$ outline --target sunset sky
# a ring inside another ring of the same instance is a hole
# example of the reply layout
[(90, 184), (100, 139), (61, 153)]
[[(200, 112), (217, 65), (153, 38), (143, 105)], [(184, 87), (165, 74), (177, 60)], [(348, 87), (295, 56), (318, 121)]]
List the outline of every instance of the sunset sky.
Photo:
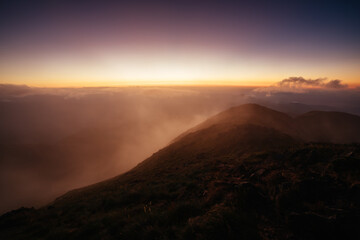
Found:
[(186, 1), (66, 1), (62, 0), (32, 1), (2, 0), (0, 4), (0, 83), (23, 84), (34, 86), (96, 86), (149, 85), (237, 85), (253, 86), (269, 85), (292, 76), (300, 76), (306, 78), (320, 78), (339, 79), (351, 86), (360, 86), (360, 14), (359, 1)]

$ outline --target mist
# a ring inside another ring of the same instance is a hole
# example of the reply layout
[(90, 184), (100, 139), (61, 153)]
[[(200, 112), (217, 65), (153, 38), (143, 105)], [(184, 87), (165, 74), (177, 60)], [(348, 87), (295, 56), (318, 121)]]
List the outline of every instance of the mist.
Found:
[[(301, 78), (290, 78), (267, 88), (241, 87), (114, 87), (92, 88), (36, 88), (23, 85), (0, 85), (0, 196), (0, 213), (23, 206), (27, 207), (44, 205), (67, 191), (110, 178), (127, 171), (155, 152), (164, 147), (183, 132), (213, 115), (230, 107), (246, 103), (258, 103), (288, 113), (293, 116), (314, 110), (339, 111), (360, 115), (360, 90), (349, 88), (339, 80), (316, 79), (311, 81)], [(307, 88), (316, 84), (316, 88)], [(292, 80), (295, 84), (289, 84)]]

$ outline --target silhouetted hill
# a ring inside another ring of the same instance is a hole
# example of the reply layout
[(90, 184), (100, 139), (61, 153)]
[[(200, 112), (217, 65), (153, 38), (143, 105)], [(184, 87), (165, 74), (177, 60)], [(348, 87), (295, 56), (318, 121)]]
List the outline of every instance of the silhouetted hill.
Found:
[(307, 141), (322, 142), (345, 143), (360, 142), (360, 117), (346, 113), (336, 112), (327, 112), (313, 111), (308, 113), (301, 115), (295, 119), (297, 125), (299, 129), (300, 134), (303, 139)]
[(251, 124), (271, 128), (291, 136), (297, 139), (301, 139), (305, 141), (343, 143), (347, 143), (360, 142), (360, 117), (355, 115), (339, 112), (312, 111), (293, 118), (283, 113), (255, 104), (246, 104), (240, 106), (231, 108), (228, 110), (220, 113), (202, 123), (179, 136), (176, 140), (189, 133), (203, 129), (219, 123), (223, 124), (225, 129), (230, 129), (237, 125), (246, 124)]
[(245, 104), (240, 106), (231, 108), (212, 117), (195, 127), (189, 130), (183, 134), (179, 136), (176, 140), (189, 133), (210, 127), (215, 124), (219, 124), (223, 125), (224, 129), (230, 129), (236, 126), (244, 124), (251, 124), (275, 129), (284, 133), (292, 135), (296, 135), (296, 128), (291, 117), (285, 114), (262, 106), (255, 104)]
[[(294, 119), (285, 114), (257, 105), (250, 104), (232, 108), (213, 117), (179, 137), (170, 145), (155, 153), (130, 171), (111, 179), (83, 188), (71, 191), (44, 207), (37, 209), (22, 208), (8, 213), (0, 217), (0, 239), (356, 239), (360, 237), (358, 225), (360, 221), (360, 144), (343, 144), (325, 143), (327, 137), (329, 141), (351, 142), (357, 139), (345, 134), (347, 127), (332, 129), (330, 125), (325, 127), (318, 123), (318, 118), (324, 116), (333, 123), (344, 121), (348, 124), (352, 124), (355, 132), (360, 122), (356, 121), (359, 117), (340, 113), (333, 119), (333, 113), (309, 113)], [(326, 129), (326, 137), (319, 138), (321, 131), (316, 129)], [(305, 132), (304, 128), (307, 124), (314, 129)], [(307, 142), (319, 139), (322, 143)], [(341, 138), (327, 136), (349, 136)]]

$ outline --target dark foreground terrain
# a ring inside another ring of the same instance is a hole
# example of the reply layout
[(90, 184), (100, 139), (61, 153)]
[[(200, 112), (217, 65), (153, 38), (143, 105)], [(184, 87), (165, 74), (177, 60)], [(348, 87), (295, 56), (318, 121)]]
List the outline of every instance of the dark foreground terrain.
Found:
[(71, 191), (41, 209), (23, 208), (9, 212), (0, 217), (0, 239), (360, 239), (360, 144), (360, 118), (349, 114), (325, 112), (312, 112), (293, 119), (285, 114), (258, 105), (248, 104), (225, 111), (183, 134), (167, 147), (159, 151), (130, 171), (112, 179), (84, 188)]

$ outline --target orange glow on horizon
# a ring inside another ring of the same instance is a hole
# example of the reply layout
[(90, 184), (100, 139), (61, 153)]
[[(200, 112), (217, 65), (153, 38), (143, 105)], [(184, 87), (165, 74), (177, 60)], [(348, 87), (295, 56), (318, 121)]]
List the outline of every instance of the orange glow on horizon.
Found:
[[(192, 3), (186, 11), (178, 11), (178, 7), (149, 5), (117, 3), (114, 8), (107, 4), (100, 3), (93, 11), (76, 5), (65, 9), (56, 7), (50, 11), (43, 11), (44, 15), (32, 10), (37, 4), (30, 5), (23, 10), (29, 10), (29, 16), (13, 13), (14, 21), (5, 21), (2, 30), (2, 46), (0, 50), (0, 83), (5, 83), (52, 87), (104, 86), (173, 86), (177, 85), (204, 86), (268, 86), (292, 76), (300, 76), (306, 79), (322, 78), (337, 79), (350, 86), (360, 86), (360, 60), (357, 30), (358, 26), (349, 27), (357, 22), (349, 18), (349, 12), (344, 12), (343, 25), (331, 23), (335, 18), (322, 17), (324, 28), (309, 22), (305, 14), (289, 14), (285, 21), (277, 14), (267, 16), (261, 13), (258, 18), (245, 8), (224, 4), (225, 9), (215, 6)], [(107, 9), (95, 18), (92, 14), (103, 8)], [(69, 15), (66, 9), (78, 9)], [(297, 16), (303, 21), (290, 21)], [(274, 5), (274, 12), (283, 11)]]
[(357, 62), (337, 62), (327, 63), (319, 61), (315, 65), (313, 62), (293, 61), (284, 62), (280, 59), (264, 57), (256, 59), (252, 59), (247, 56), (231, 56), (219, 53), (189, 52), (174, 52), (156, 53), (154, 49), (148, 52), (141, 53), (118, 53), (100, 52), (89, 58), (78, 55), (57, 54), (50, 56), (39, 56), (32, 58), (23, 57), (20, 62), (18, 58), (10, 58), (5, 61), (0, 62), (0, 83), (22, 84), (43, 87), (78, 87), (119, 86), (256, 86), (268, 86), (292, 76), (300, 76), (307, 78), (327, 77), (329, 79), (339, 79), (351, 86), (360, 86), (360, 73)]
[[(143, 82), (139, 81), (135, 82), (126, 82), (120, 81), (116, 82), (112, 81), (72, 81), (67, 83), (53, 82), (54, 83), (46, 82), (28, 82), (16, 83), (19, 85), (26, 85), (30, 87), (49, 88), (69, 88), (104, 87), (250, 87), (248, 88), (257, 87), (266, 87), (273, 86), (277, 81), (273, 81), (269, 83), (268, 81), (223, 81), (225, 80), (218, 81), (214, 80), (212, 81), (187, 81), (183, 82), (171, 81), (161, 81)], [(347, 83), (349, 89), (359, 88), (360, 84), (356, 83), (351, 84)], [(310, 89), (319, 89), (322, 87), (304, 87)], [(13, 84), (15, 83), (9, 82), (0, 82), (0, 84)]]

